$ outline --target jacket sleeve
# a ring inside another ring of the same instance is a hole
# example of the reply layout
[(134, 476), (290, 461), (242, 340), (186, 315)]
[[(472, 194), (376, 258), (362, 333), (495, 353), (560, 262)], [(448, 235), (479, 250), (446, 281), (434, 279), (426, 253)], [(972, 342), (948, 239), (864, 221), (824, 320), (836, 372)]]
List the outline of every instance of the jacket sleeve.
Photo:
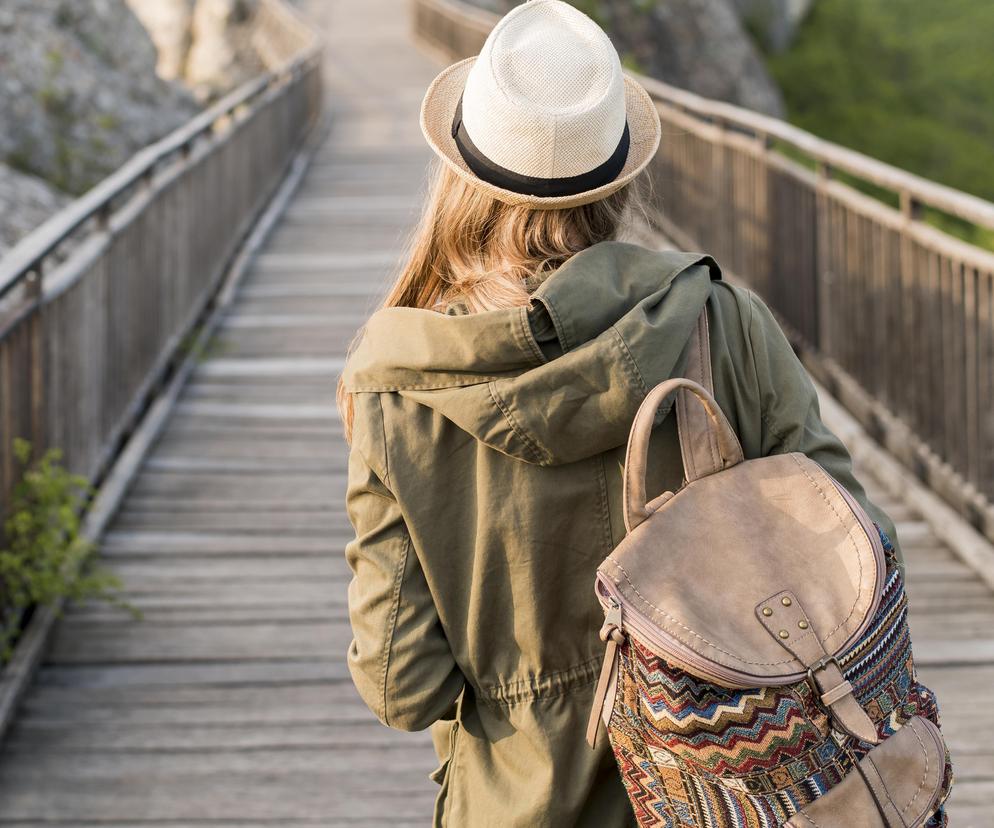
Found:
[(905, 564), (893, 521), (886, 513), (868, 498), (862, 485), (853, 474), (851, 457), (843, 442), (822, 422), (816, 388), (769, 308), (754, 292), (748, 291), (750, 303), (749, 334), (759, 388), (762, 428), (762, 455), (799, 451), (818, 462), (849, 491), (887, 535), (892, 542), (902, 569)]
[(402, 730), (422, 730), (449, 713), (465, 683), (443, 631), (429, 588), (396, 498), (354, 443), (350, 452), (346, 507), (356, 537), (346, 545), (346, 558), (353, 575), (348, 588), (348, 608), (353, 637), (348, 649), (347, 663), (356, 688), (368, 707), (385, 725)]

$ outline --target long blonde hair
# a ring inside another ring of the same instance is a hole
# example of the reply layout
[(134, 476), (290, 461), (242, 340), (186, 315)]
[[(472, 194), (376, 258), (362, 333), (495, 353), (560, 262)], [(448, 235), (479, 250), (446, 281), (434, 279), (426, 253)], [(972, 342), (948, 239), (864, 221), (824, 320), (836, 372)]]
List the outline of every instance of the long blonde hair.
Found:
[[(580, 206), (547, 210), (503, 203), (470, 184), (437, 159), (430, 173), (430, 186), (420, 219), (411, 236), (405, 263), (379, 307), (407, 307), (433, 309), (443, 312), (453, 303), (461, 303), (470, 313), (527, 304), (531, 287), (578, 252), (598, 242), (615, 238), (630, 210), (645, 212), (646, 194), (641, 191), (647, 180), (643, 174), (604, 199)], [(337, 400), (346, 438), (350, 442), (354, 415), (352, 397), (339, 377)], [(362, 334), (361, 329), (349, 347), (350, 353)]]

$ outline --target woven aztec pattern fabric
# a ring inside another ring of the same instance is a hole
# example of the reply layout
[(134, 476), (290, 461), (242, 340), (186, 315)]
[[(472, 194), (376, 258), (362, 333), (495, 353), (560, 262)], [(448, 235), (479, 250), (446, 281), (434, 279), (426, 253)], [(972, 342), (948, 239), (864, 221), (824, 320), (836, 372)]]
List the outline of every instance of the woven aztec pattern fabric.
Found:
[[(617, 688), (607, 732), (639, 826), (699, 826), (703, 828), (774, 828), (839, 782), (871, 746), (834, 728), (807, 681), (780, 687), (734, 690), (707, 683), (670, 664), (630, 638), (621, 646)], [(879, 609), (865, 635), (838, 660), (858, 699), (884, 738), (893, 733), (912, 717), (919, 714), (939, 725), (939, 710), (934, 694), (916, 679), (907, 620), (907, 598), (892, 543), (878, 526), (887, 561), (886, 582)], [(947, 750), (942, 802), (947, 798), (954, 777)], [(924, 825), (928, 828), (947, 825), (942, 804)]]

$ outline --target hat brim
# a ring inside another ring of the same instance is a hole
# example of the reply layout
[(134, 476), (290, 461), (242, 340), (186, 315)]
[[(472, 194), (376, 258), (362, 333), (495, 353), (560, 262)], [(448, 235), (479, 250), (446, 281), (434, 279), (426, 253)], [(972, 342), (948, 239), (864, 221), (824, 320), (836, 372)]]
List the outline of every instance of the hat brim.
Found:
[(431, 83), (421, 104), (420, 125), (428, 144), (454, 172), (473, 186), (508, 204), (523, 204), (539, 209), (557, 209), (590, 203), (601, 199), (620, 189), (635, 178), (647, 166), (659, 147), (661, 135), (660, 118), (651, 97), (637, 81), (624, 74), (626, 112), (630, 136), (630, 144), (627, 159), (619, 175), (613, 180), (596, 188), (568, 196), (538, 196), (525, 194), (499, 187), (481, 179), (466, 164), (451, 133), (456, 107), (463, 91), (468, 74), (475, 60), (476, 55), (447, 67)]

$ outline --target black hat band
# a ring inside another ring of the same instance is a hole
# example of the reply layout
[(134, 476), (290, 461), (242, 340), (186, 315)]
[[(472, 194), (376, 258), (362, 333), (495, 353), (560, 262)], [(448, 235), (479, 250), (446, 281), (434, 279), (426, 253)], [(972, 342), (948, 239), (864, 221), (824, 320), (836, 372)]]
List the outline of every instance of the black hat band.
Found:
[(544, 197), (558, 197), (575, 195), (598, 188), (616, 179), (624, 167), (630, 146), (630, 134), (627, 118), (619, 144), (607, 160), (590, 171), (575, 176), (550, 178), (522, 175), (495, 163), (484, 155), (471, 140), (462, 121), (462, 94), (455, 110), (451, 133), (457, 147), (470, 170), (482, 180), (501, 188), (525, 195)]

